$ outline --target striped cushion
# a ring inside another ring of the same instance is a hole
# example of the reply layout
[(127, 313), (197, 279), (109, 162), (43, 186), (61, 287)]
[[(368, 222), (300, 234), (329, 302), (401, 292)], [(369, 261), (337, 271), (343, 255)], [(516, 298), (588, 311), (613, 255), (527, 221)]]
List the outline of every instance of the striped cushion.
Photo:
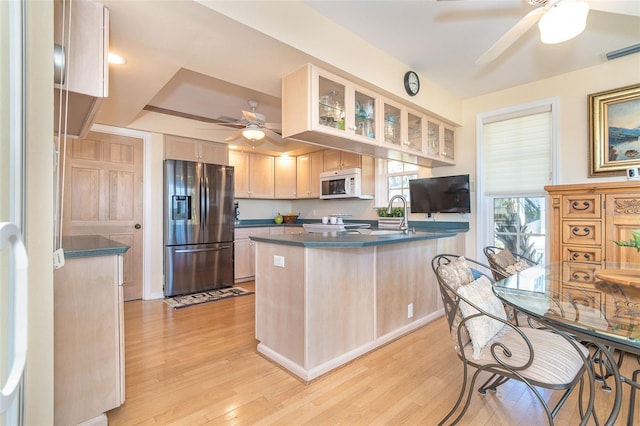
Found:
[[(532, 328), (519, 328), (528, 337), (533, 347), (534, 357), (532, 365), (525, 370), (520, 372), (526, 379), (531, 381), (556, 385), (568, 385), (573, 381), (580, 369), (584, 367), (584, 362), (574, 347), (563, 337), (549, 331)], [(529, 355), (529, 351), (521, 336), (512, 327), (505, 327), (502, 332), (489, 342), (481, 353), (479, 359), (473, 359), (473, 363), (480, 365), (495, 364), (495, 360), (491, 352), (491, 344), (501, 342), (512, 351), (512, 357), (505, 358), (510, 365), (521, 365), (527, 362)], [(471, 343), (464, 347), (466, 359), (472, 359), (473, 353), (473, 347)], [(581, 343), (576, 343), (584, 355), (588, 357), (588, 351)], [(501, 348), (496, 348), (498, 356), (502, 356)]]

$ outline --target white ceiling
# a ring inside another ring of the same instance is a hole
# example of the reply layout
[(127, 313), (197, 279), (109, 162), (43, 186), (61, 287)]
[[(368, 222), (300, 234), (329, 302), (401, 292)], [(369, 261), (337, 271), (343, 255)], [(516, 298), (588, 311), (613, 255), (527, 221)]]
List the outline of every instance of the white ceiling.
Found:
[[(254, 99), (260, 103), (258, 110), (271, 122), (280, 122), (280, 88), (282, 76), (308, 62), (319, 62), (307, 54), (212, 10), (204, 1), (179, 0), (143, 1), (103, 0), (110, 13), (110, 49), (124, 55), (128, 61), (125, 66), (110, 66), (110, 94), (97, 117), (97, 123), (126, 127), (142, 114), (146, 105), (212, 119), (223, 117), (240, 118), (241, 110), (248, 110), (247, 100)], [(411, 69), (460, 98), (464, 99), (599, 64), (606, 60), (604, 53), (640, 43), (640, 17), (591, 10), (585, 32), (573, 40), (557, 45), (544, 45), (538, 39), (537, 26), (533, 28), (496, 60), (483, 66), (473, 63), (481, 54), (522, 17), (534, 8), (524, 0), (485, 1), (481, 0), (436, 1), (432, 0), (339, 0), (301, 0), (304, 4), (394, 57)], [(241, 7), (270, 4), (282, 8), (283, 2), (297, 0), (244, 0)], [(603, 0), (607, 3), (640, 8), (639, 0)]]

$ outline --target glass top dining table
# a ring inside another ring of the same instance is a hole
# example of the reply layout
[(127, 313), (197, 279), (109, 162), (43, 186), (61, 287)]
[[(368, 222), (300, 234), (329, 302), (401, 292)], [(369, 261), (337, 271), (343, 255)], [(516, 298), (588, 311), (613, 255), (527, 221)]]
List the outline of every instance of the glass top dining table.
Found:
[[(596, 267), (589, 265), (583, 268), (573, 265), (568, 269), (566, 264), (558, 263), (532, 267), (495, 283), (493, 289), (498, 298), (511, 307), (535, 320), (539, 325), (562, 330), (593, 347), (600, 359), (606, 368), (607, 377), (612, 377), (614, 381), (615, 402), (606, 424), (613, 424), (619, 413), (622, 395), (622, 383), (627, 383), (636, 388), (640, 388), (639, 383), (621, 375), (614, 354), (615, 350), (623, 354), (631, 354), (640, 357), (640, 264), (610, 265), (603, 267)], [(633, 410), (629, 418), (633, 423)], [(604, 389), (609, 388), (605, 383)]]
[[(599, 342), (640, 356), (640, 265), (627, 265), (623, 268), (608, 267), (596, 270), (590, 275), (586, 271), (581, 277), (589, 276), (589, 279), (575, 279), (567, 277), (562, 264), (551, 264), (544, 266), (535, 266), (495, 283), (494, 292), (503, 301), (517, 310), (548, 325), (554, 326), (580, 336), (584, 339)], [(571, 272), (575, 274), (581, 274), (574, 268)]]

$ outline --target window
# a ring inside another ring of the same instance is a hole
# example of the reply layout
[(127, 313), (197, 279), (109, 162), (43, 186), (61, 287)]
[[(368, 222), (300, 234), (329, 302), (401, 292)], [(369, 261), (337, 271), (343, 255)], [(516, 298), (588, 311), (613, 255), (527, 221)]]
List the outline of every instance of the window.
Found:
[(418, 175), (418, 165), (403, 163), (398, 161), (388, 160), (387, 163), (387, 183), (386, 187), (387, 191), (387, 202), (395, 195), (404, 195), (408, 202), (410, 201), (409, 186), (409, 180), (417, 179)]
[(484, 232), (478, 232), (478, 248), (479, 254), (483, 246), (492, 245), (504, 248), (539, 262), (545, 260), (546, 244), (545, 232), (547, 212), (545, 186), (553, 183), (555, 118), (557, 108), (555, 99), (508, 110), (489, 113), (479, 116), (478, 196), (479, 214), (478, 222)]

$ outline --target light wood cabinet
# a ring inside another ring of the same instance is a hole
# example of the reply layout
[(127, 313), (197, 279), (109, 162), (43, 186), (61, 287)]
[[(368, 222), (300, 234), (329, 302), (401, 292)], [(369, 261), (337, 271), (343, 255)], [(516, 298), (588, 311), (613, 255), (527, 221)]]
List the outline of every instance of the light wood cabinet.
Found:
[(361, 159), (361, 155), (346, 151), (332, 150), (327, 150), (323, 152), (324, 158), (324, 165), (323, 169), (325, 172), (353, 168), (360, 168), (362, 164)]
[[(425, 148), (427, 139), (426, 122), (429, 116), (417, 108), (381, 96), (379, 89), (362, 87), (347, 79), (331, 73), (313, 65), (309, 64), (283, 78), (283, 137), (295, 139), (331, 148), (342, 149), (346, 147), (351, 151), (361, 154), (397, 160), (429, 167), (454, 165), (453, 156), (442, 155), (443, 147), (438, 155), (426, 155)], [(447, 145), (446, 150), (453, 153), (453, 133), (448, 131), (441, 138), (443, 144)]]
[(294, 234), (304, 232), (303, 227), (281, 226), (266, 226), (262, 227), (240, 228), (235, 228), (234, 247), (234, 283), (243, 282), (255, 279), (255, 244), (249, 237), (256, 236)]
[(319, 198), (320, 194), (320, 182), (319, 178), (320, 174), (323, 170), (324, 164), (324, 153), (321, 151), (303, 155), (297, 156), (297, 198)]
[(234, 166), (235, 170), (235, 198), (253, 198), (274, 199), (275, 175), (275, 161), (273, 156), (255, 153), (249, 153), (241, 151), (230, 150), (229, 153), (229, 165)]
[(122, 282), (123, 268), (121, 255), (68, 258), (64, 266), (54, 271), (54, 351), (55, 355), (54, 372), (55, 377), (54, 398), (54, 423), (58, 425), (75, 425), (91, 419), (104, 417), (104, 413), (123, 404), (124, 400), (124, 352), (123, 293)]
[(297, 164), (295, 157), (275, 157), (275, 174), (274, 178), (275, 182), (275, 186), (274, 191), (276, 199), (293, 199), (297, 198)]
[[(615, 241), (629, 241), (632, 237), (632, 231), (640, 229), (640, 182), (610, 182), (608, 183), (545, 186), (545, 190), (549, 193), (550, 210), (549, 245), (550, 249), (549, 258), (550, 262), (562, 262), (562, 286), (580, 288), (587, 283), (593, 289), (597, 271), (609, 267), (620, 267), (626, 264), (637, 268), (640, 263), (640, 254), (635, 249), (616, 246)], [(594, 295), (594, 297), (604, 297), (604, 295)]]
[[(66, 130), (68, 136), (84, 137), (89, 130), (97, 113), (109, 91), (108, 63), (109, 33), (109, 10), (100, 4), (90, 1), (73, 1), (73, 13), (69, 16), (71, 7), (63, 8), (62, 0), (55, 0), (54, 5), (54, 45), (65, 46), (65, 64), (68, 69), (68, 80), (55, 85), (54, 96), (54, 108), (56, 118), (60, 111), (67, 111)], [(67, 92), (65, 91), (60, 105), (61, 89), (68, 89), (68, 109), (67, 106)], [(58, 120), (54, 120), (54, 132), (58, 132)], [(65, 9), (67, 14), (62, 16)], [(62, 72), (63, 77), (67, 72)], [(65, 26), (61, 25), (64, 20)]]
[(432, 119), (427, 119), (426, 127), (427, 139), (425, 146), (425, 154), (430, 157), (439, 158), (450, 161), (453, 163), (455, 159), (455, 145), (454, 143), (455, 133), (453, 128), (439, 121)]
[(172, 159), (190, 161), (195, 161), (213, 164), (229, 165), (228, 145), (223, 143), (219, 143), (189, 138), (170, 135), (165, 135), (165, 159)]

